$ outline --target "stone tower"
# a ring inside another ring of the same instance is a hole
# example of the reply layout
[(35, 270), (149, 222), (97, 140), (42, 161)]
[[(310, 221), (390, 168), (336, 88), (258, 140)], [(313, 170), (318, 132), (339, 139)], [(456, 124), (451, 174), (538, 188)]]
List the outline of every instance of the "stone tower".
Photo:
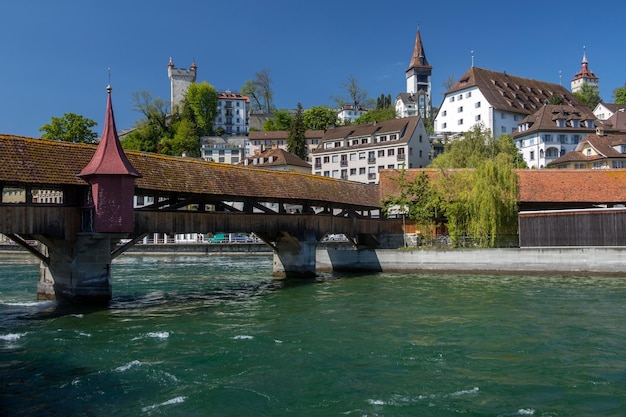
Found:
[(180, 103), (185, 96), (189, 86), (196, 81), (197, 64), (193, 61), (189, 69), (181, 68), (175, 68), (172, 58), (170, 58), (168, 65), (168, 78), (170, 79), (171, 87), (171, 105), (172, 109)]
[(416, 103), (420, 110), (420, 114), (429, 114), (429, 110), (431, 101), (431, 81), (432, 67), (427, 60), (422, 42), (419, 27), (416, 36), (413, 54), (408, 68), (406, 71), (407, 89), (407, 93), (412, 94), (415, 98)]
[(572, 93), (580, 91), (583, 85), (588, 84), (596, 88), (600, 87), (599, 86), (599, 79), (594, 73), (590, 71), (588, 67), (588, 63), (586, 55), (586, 51), (584, 49), (583, 56), (581, 66), (581, 70), (575, 75), (571, 82), (571, 89)]

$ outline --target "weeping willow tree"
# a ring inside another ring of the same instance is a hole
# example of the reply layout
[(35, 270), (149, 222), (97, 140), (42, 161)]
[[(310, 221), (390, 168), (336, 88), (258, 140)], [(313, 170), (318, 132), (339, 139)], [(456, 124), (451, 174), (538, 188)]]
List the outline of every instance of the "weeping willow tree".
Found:
[(405, 207), (409, 218), (415, 221), (418, 226), (433, 225), (436, 220), (437, 214), (444, 217), (453, 247), (463, 246), (467, 238), (475, 245), (482, 247), (492, 247), (500, 245), (507, 238), (517, 233), (517, 177), (515, 168), (524, 166), (523, 160), (510, 136), (502, 135), (498, 141), (494, 140), (489, 130), (478, 125), (462, 138), (447, 146), (446, 150), (433, 161), (430, 168), (437, 168), (430, 177), (424, 171), (410, 179), (403, 170), (397, 175), (397, 193), (383, 201), (383, 207)]
[(504, 135), (496, 141), (488, 130), (478, 124), (462, 138), (452, 143), (445, 152), (433, 161), (432, 166), (440, 169), (442, 173), (438, 178), (439, 183), (436, 189), (440, 195), (441, 209), (445, 215), (452, 242), (457, 247), (462, 237), (469, 237), (477, 245), (483, 247), (493, 247), (497, 245), (500, 238), (505, 238), (517, 232), (517, 176), (515, 172), (516, 167), (523, 165), (523, 161), (510, 136)]

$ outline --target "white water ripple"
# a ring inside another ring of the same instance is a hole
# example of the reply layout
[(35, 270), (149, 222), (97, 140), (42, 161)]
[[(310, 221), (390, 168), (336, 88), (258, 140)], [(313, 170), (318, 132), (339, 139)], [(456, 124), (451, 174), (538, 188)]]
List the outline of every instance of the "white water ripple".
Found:
[(158, 404), (147, 406), (142, 408), (142, 411), (145, 412), (164, 406), (182, 403), (188, 398), (184, 396), (180, 396)]

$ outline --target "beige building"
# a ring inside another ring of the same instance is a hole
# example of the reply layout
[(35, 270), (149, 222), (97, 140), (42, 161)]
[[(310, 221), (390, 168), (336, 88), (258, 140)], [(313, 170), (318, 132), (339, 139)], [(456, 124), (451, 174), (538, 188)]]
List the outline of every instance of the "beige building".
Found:
[(380, 169), (424, 168), (430, 163), (431, 153), (431, 145), (421, 117), (408, 117), (360, 125), (344, 126), (332, 128), (325, 133), (319, 146), (312, 153), (314, 163), (313, 174), (367, 183), (378, 183)]

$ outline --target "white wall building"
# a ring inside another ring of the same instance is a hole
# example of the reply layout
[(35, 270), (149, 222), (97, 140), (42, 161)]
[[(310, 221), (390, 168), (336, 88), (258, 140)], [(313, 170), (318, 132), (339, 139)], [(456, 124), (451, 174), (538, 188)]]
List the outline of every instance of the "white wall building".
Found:
[(314, 174), (366, 183), (378, 183), (380, 169), (424, 168), (429, 164), (431, 147), (422, 119), (418, 117), (408, 117), (361, 125), (343, 126), (330, 129), (325, 133), (320, 146), (312, 152)]
[(214, 130), (223, 129), (226, 134), (243, 135), (248, 133), (248, 110), (250, 102), (249, 97), (228, 90), (218, 93), (218, 112), (214, 124)]
[(356, 119), (357, 119), (368, 111), (365, 107), (361, 106), (348, 105), (344, 105), (338, 112), (337, 116), (339, 123), (345, 124), (346, 122), (350, 123), (354, 123)]
[(503, 134), (513, 134), (517, 129), (519, 124), (524, 118), (538, 110), (554, 96), (558, 97), (563, 103), (578, 106), (582, 104), (568, 91), (560, 85), (514, 76), (504, 73), (492, 71), (472, 66), (446, 93), (434, 122), (434, 130), (438, 136), (454, 137), (470, 130), (479, 122), (489, 129), (496, 139)]
[(513, 135), (515, 143), (529, 168), (544, 168), (551, 162), (572, 151), (576, 148), (581, 139), (588, 135), (595, 133), (595, 117), (591, 111), (584, 106), (546, 105), (520, 122), (518, 131)]

